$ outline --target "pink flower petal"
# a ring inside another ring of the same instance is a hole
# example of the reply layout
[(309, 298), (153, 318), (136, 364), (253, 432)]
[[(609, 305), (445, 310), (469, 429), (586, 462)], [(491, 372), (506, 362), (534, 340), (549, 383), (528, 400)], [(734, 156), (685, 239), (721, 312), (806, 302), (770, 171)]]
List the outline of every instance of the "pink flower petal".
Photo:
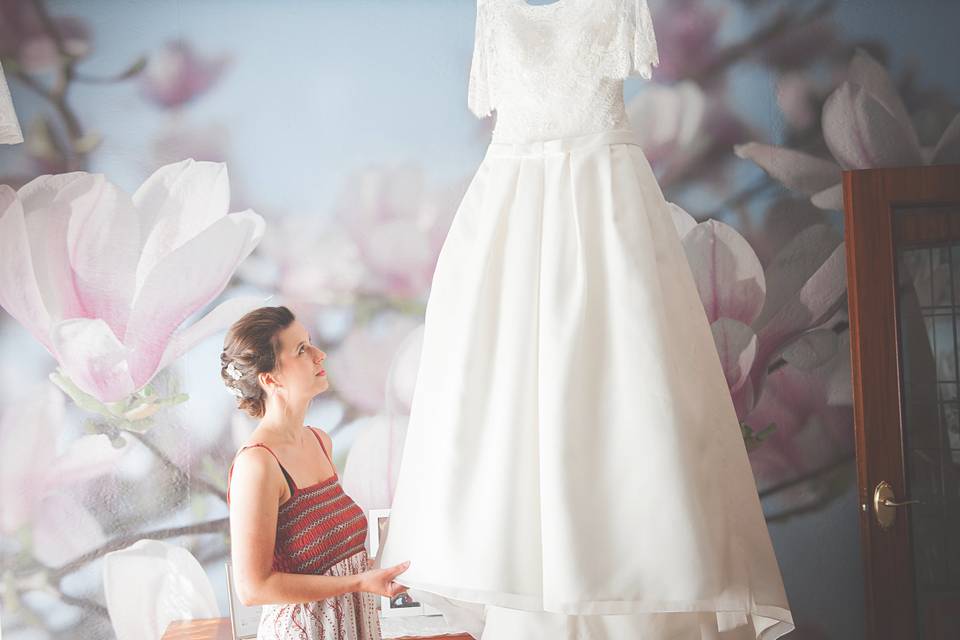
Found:
[(79, 171), (31, 180), (17, 192), (24, 207), (27, 230), (33, 261), (34, 271), (46, 308), (54, 321), (66, 318), (83, 317), (87, 315), (74, 284), (74, 274), (67, 249), (73, 198), (91, 188), (93, 183), (90, 175)]
[(40, 503), (36, 520), (32, 531), (33, 551), (37, 559), (49, 566), (60, 566), (101, 545), (106, 539), (102, 527), (93, 515), (74, 497), (64, 492), (57, 492), (45, 496)]
[(762, 314), (753, 322), (753, 327), (763, 327), (776, 315), (781, 315), (783, 307), (788, 305), (816, 273), (824, 267), (835, 253), (839, 246), (842, 250), (843, 239), (833, 227), (827, 224), (814, 224), (798, 233), (777, 252), (766, 269), (767, 294)]
[(960, 112), (953, 119), (942, 135), (934, 151), (931, 164), (960, 164)]
[(840, 178), (840, 168), (835, 162), (817, 157), (804, 152), (786, 148), (751, 142), (733, 146), (737, 156), (752, 160), (771, 176), (792, 191), (810, 195), (837, 183)]
[(343, 490), (366, 511), (373, 509), (389, 508), (392, 502), (400, 465), (406, 433), (407, 417), (402, 415), (392, 416), (382, 414), (367, 418), (360, 418), (366, 423), (351, 446), (343, 472)]
[(141, 90), (146, 97), (161, 107), (170, 108), (179, 107), (207, 91), (218, 79), (227, 63), (227, 56), (221, 56), (215, 59), (198, 56), (188, 42), (183, 40), (175, 40), (167, 43), (151, 56), (145, 72), (141, 76)]
[(413, 329), (419, 324), (408, 316), (398, 313), (382, 314), (369, 324), (354, 328), (343, 341), (335, 353), (331, 354), (327, 368), (333, 386), (348, 402), (354, 405), (362, 412), (378, 413), (384, 406), (386, 384), (389, 366), (400, 345)]
[(912, 125), (906, 127), (880, 102), (876, 99), (862, 86), (845, 82), (829, 96), (824, 105), (822, 121), (824, 138), (831, 152), (844, 169), (856, 169), (913, 165), (922, 164), (922, 155)]
[(136, 299), (124, 343), (131, 349), (130, 369), (137, 388), (149, 381), (157, 371), (168, 343), (175, 330), (192, 314), (207, 305), (224, 290), (239, 263), (247, 257), (262, 236), (265, 224), (262, 218), (250, 210), (225, 216), (165, 257), (147, 277)]
[(721, 317), (733, 318), (749, 325), (753, 322), (763, 306), (766, 287), (763, 269), (753, 250), (744, 238), (731, 227), (713, 219), (698, 225), (683, 237), (683, 245), (709, 320), (713, 322)]
[(765, 427), (770, 421), (776, 423), (777, 429), (750, 457), (762, 485), (783, 481), (817, 469), (851, 451), (853, 443), (852, 410), (850, 403), (840, 406), (830, 404), (830, 398), (835, 396), (830, 387), (833, 372), (844, 369), (849, 376), (849, 352), (839, 348), (833, 357), (815, 368), (805, 371), (787, 363), (769, 375), (756, 409), (747, 418), (746, 422), (756, 429)]
[(196, 162), (191, 158), (159, 168), (134, 193), (132, 200), (142, 216), (143, 230), (146, 238), (137, 271), (137, 288), (141, 286), (155, 266), (168, 255), (228, 213), (230, 190), (227, 168), (224, 163)]
[(41, 296), (33, 268), (33, 262), (22, 205), (15, 192), (8, 185), (0, 185), (0, 305), (14, 318), (30, 331), (33, 336), (51, 352), (55, 354), (49, 335), (50, 317)]
[(748, 380), (753, 364), (757, 349), (757, 341), (755, 333), (748, 325), (730, 318), (720, 318), (711, 324), (711, 328), (729, 388), (734, 394)]
[(790, 344), (781, 354), (784, 360), (801, 371), (808, 371), (821, 366), (837, 355), (839, 342), (838, 336), (832, 329), (824, 328), (808, 331)]
[(111, 402), (120, 400), (143, 385), (135, 386), (128, 365), (129, 350), (119, 341), (105, 321), (99, 318), (93, 319), (80, 318), (63, 321), (54, 325), (51, 334), (62, 367), (67, 376), (82, 390), (103, 402)]
[(224, 301), (199, 320), (187, 328), (176, 332), (169, 341), (157, 370), (163, 369), (180, 357), (203, 339), (227, 327), (246, 313), (263, 305), (264, 301), (261, 297), (246, 296), (231, 299)]
[(37, 510), (41, 498), (46, 490), (49, 476), (57, 471), (53, 465), (56, 440), (61, 432), (64, 416), (64, 395), (47, 381), (36, 387), (21, 400), (10, 404), (0, 419), (0, 450), (3, 456), (3, 463), (0, 467), (0, 531), (11, 534), (28, 521)]
[[(767, 302), (761, 315), (754, 324), (760, 343), (757, 360), (763, 364), (780, 345), (803, 332), (824, 322), (843, 302), (846, 291), (845, 248), (833, 229), (826, 225), (815, 225), (800, 234), (780, 251), (767, 271), (769, 285)], [(755, 387), (761, 388), (766, 371), (757, 370), (754, 377)]]
[(386, 385), (386, 409), (389, 415), (408, 415), (411, 406), (417, 378), (422, 347), (424, 324), (422, 323), (409, 332), (397, 348), (387, 376)]
[(92, 174), (78, 181), (57, 198), (69, 202), (71, 209), (67, 247), (74, 272), (76, 290), (87, 316), (103, 319), (116, 335), (124, 335), (134, 288), (134, 275), (140, 252), (140, 225), (138, 216), (129, 197), (99, 174)]
[(843, 192), (842, 183), (838, 183), (826, 189), (812, 195), (810, 200), (813, 205), (820, 209), (826, 210), (843, 211)]
[(57, 457), (53, 467), (55, 471), (47, 485), (53, 487), (67, 487), (112, 472), (121, 458), (129, 451), (129, 447), (118, 448), (114, 447), (109, 438), (102, 434), (82, 436), (71, 442), (63, 454)]

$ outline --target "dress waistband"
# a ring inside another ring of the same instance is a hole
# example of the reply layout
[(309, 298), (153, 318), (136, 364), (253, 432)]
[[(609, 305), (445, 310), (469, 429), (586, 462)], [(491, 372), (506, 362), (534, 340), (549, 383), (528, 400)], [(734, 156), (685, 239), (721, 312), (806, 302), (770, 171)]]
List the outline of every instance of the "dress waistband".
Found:
[(510, 157), (536, 156), (548, 154), (563, 153), (576, 149), (615, 144), (640, 144), (640, 138), (638, 132), (632, 129), (615, 129), (593, 133), (545, 140), (522, 142), (500, 142), (494, 141), (489, 144), (487, 151), (487, 156)]

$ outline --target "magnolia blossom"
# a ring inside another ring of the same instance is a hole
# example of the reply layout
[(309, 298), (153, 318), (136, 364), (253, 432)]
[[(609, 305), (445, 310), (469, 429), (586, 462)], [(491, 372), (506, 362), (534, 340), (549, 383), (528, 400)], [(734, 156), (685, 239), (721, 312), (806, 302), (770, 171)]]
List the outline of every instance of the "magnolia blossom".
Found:
[(361, 419), (364, 423), (349, 452), (343, 475), (343, 485), (346, 492), (366, 510), (389, 508), (392, 503), (398, 477), (421, 352), (424, 326), (420, 324), (407, 334), (395, 351), (385, 385), (386, 404), (383, 411), (373, 417)]
[[(752, 407), (765, 379), (767, 366), (777, 352), (809, 330), (820, 326), (842, 305), (846, 288), (844, 246), (837, 233), (828, 225), (814, 225), (799, 233), (779, 251), (764, 272), (751, 247), (736, 231), (720, 222), (711, 220), (698, 225), (683, 237), (683, 243), (729, 380), (737, 382), (732, 385), (741, 418)], [(748, 379), (742, 379), (744, 349), (752, 353)]]
[(118, 640), (160, 640), (171, 621), (220, 617), (220, 613), (213, 587), (199, 562), (188, 550), (165, 542), (145, 539), (137, 542), (127, 548), (109, 553), (103, 559), (103, 587), (110, 620)]
[(113, 471), (124, 450), (114, 448), (106, 435), (86, 435), (74, 440), (62, 448), (59, 441), (65, 424), (64, 395), (49, 383), (44, 381), (22, 399), (13, 402), (0, 418), (0, 533), (13, 534), (23, 527), (30, 527), (34, 556), (48, 566), (58, 566), (96, 547), (106, 539), (99, 523), (78, 498), (77, 487), (86, 481)]
[(428, 188), (422, 171), (416, 167), (386, 168), (372, 168), (359, 172), (348, 179), (336, 209), (336, 216), (349, 233), (359, 251), (367, 271), (364, 288), (369, 292), (390, 297), (422, 298), (429, 289), (440, 250), (464, 190), (463, 183), (440, 189)]
[(240, 262), (253, 250), (264, 232), (263, 218), (249, 210), (228, 215), (229, 183), (225, 164), (187, 160), (160, 168), (131, 197), (100, 175), (81, 172), (41, 176), (16, 191), (0, 184), (0, 305), (31, 332), (59, 363), (62, 371), (80, 390), (102, 402), (116, 402), (141, 389), (158, 372), (204, 338), (217, 331), (260, 302), (250, 298), (227, 300), (188, 328), (177, 331), (182, 323), (222, 293)]
[(735, 143), (750, 137), (746, 126), (730, 107), (721, 87), (705, 91), (696, 83), (686, 80), (672, 85), (650, 84), (628, 102), (626, 107), (629, 119), (641, 137), (640, 143), (651, 164), (656, 168), (662, 184), (668, 184), (684, 176), (696, 165), (699, 176), (725, 189), (729, 183), (725, 172), (727, 163), (708, 162), (721, 148), (725, 152)]
[(175, 108), (181, 106), (205, 92), (214, 85), (222, 74), (228, 60), (226, 56), (211, 58), (199, 56), (188, 41), (176, 40), (168, 43), (150, 57), (147, 66), (140, 78), (141, 91), (147, 99), (164, 108)]
[(239, 270), (239, 275), (246, 280), (267, 288), (276, 289), (295, 306), (328, 305), (353, 305), (356, 293), (362, 285), (367, 274), (359, 248), (353, 237), (339, 220), (328, 216), (305, 214), (284, 216), (271, 223), (257, 251)]
[(784, 352), (785, 364), (767, 376), (763, 392), (756, 405), (745, 418), (746, 422), (759, 426), (775, 423), (777, 428), (762, 445), (751, 453), (751, 462), (760, 487), (821, 469), (853, 451), (853, 414), (848, 332), (838, 335), (828, 329), (818, 329), (811, 332)]
[(685, 77), (710, 63), (718, 52), (717, 34), (728, 10), (724, 7), (718, 7), (716, 3), (708, 3), (703, 0), (664, 0), (651, 3), (653, 22), (656, 26), (656, 36), (660, 53), (661, 62), (657, 69), (657, 77), (660, 81), (671, 82)]
[[(37, 11), (34, 3), (21, 0), (0, 0), (0, 57), (13, 59), (21, 68), (30, 73), (46, 71), (60, 64), (61, 58), (57, 43)], [(86, 24), (78, 18), (57, 16), (52, 18), (52, 24), (66, 53), (75, 58), (85, 57), (91, 50), (89, 30)]]
[(902, 99), (887, 71), (864, 50), (858, 48), (849, 66), (847, 79), (827, 98), (822, 111), (823, 137), (833, 158), (826, 159), (798, 150), (752, 142), (734, 147), (735, 153), (742, 158), (753, 160), (770, 175), (791, 190), (810, 196), (813, 204), (822, 209), (842, 209), (841, 170), (960, 162), (960, 113), (955, 116), (934, 147), (923, 147)]
[(335, 352), (330, 355), (327, 367), (333, 388), (348, 402), (364, 413), (373, 414), (382, 410), (385, 405), (385, 386), (388, 376), (390, 362), (403, 340), (419, 323), (412, 318), (399, 313), (389, 312), (379, 316), (370, 322), (351, 330)]
[[(819, 466), (850, 450), (852, 433), (850, 409), (849, 368), (849, 346), (827, 326), (843, 305), (845, 290), (845, 255), (839, 234), (829, 225), (817, 224), (804, 229), (778, 251), (765, 271), (750, 245), (733, 228), (712, 219), (699, 224), (676, 223), (716, 342), (718, 353), (739, 418), (757, 432), (773, 422), (777, 429), (751, 456), (759, 479), (764, 483), (790, 478)], [(771, 364), (777, 357), (788, 362), (768, 375)], [(688, 214), (674, 207), (674, 220)]]

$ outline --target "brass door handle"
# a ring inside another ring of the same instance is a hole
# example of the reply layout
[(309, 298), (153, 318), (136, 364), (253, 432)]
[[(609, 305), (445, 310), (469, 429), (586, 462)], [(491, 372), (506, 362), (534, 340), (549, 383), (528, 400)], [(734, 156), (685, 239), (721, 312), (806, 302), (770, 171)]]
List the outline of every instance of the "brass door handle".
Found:
[(920, 500), (915, 500), (896, 501), (894, 492), (890, 483), (884, 480), (876, 485), (873, 498), (874, 515), (879, 526), (884, 530), (891, 529), (896, 518), (896, 507), (899, 507), (912, 504), (921, 504)]
[(883, 499), (883, 505), (890, 507), (902, 506), (912, 504), (919, 504), (922, 502), (919, 500), (910, 500), (899, 502), (887, 499)]

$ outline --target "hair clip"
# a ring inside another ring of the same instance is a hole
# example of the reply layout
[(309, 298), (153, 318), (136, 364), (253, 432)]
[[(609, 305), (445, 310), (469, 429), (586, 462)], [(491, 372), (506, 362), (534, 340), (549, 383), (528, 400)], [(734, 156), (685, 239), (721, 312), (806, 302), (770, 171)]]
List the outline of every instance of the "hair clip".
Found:
[(239, 380), (243, 376), (242, 372), (237, 369), (235, 365), (234, 361), (231, 360), (226, 369), (227, 374), (234, 380)]
[(227, 388), (228, 392), (238, 398), (242, 398), (244, 396), (243, 392), (239, 389), (235, 387), (228, 385)]

